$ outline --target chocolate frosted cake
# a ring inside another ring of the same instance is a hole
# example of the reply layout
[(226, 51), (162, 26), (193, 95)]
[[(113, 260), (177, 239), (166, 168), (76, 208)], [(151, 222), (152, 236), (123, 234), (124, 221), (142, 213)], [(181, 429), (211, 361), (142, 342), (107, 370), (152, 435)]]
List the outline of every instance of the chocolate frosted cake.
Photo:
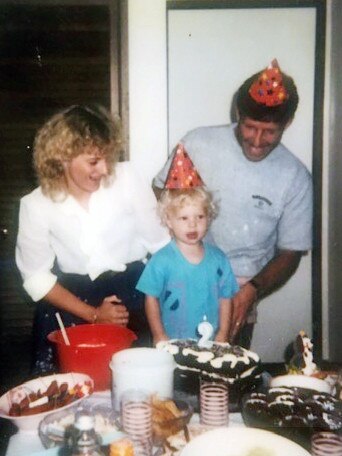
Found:
[(257, 374), (260, 363), (259, 356), (255, 353), (238, 346), (231, 345), (227, 343), (218, 343), (212, 342), (210, 347), (200, 347), (195, 339), (174, 339), (172, 340), (159, 342), (157, 348), (165, 350), (173, 355), (178, 367), (183, 370), (197, 372), (215, 379), (223, 380), (231, 384), (248, 378)]

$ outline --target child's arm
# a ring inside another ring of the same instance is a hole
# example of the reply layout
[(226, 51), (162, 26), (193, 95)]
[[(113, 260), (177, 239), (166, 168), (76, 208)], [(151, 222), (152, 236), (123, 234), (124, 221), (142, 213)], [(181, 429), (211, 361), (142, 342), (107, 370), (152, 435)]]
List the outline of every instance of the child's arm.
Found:
[(217, 333), (215, 337), (215, 342), (230, 342), (230, 329), (232, 314), (232, 300), (228, 298), (220, 298), (219, 317), (219, 328)]
[(159, 300), (153, 296), (149, 295), (146, 295), (145, 300), (145, 310), (148, 322), (152, 333), (153, 339), (153, 343), (156, 344), (160, 341), (164, 340), (168, 340), (169, 338), (165, 332), (162, 322), (161, 318)]

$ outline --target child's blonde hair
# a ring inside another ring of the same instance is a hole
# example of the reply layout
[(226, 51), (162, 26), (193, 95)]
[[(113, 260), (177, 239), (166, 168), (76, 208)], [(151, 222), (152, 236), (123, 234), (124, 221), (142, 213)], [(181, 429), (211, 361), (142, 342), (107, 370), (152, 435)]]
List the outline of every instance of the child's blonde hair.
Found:
[(163, 224), (167, 225), (166, 221), (169, 215), (188, 204), (198, 203), (202, 205), (204, 211), (207, 216), (210, 223), (217, 215), (217, 208), (213, 200), (211, 193), (202, 187), (196, 187), (189, 189), (165, 189), (162, 193), (158, 205), (158, 212)]
[(36, 135), (34, 143), (33, 164), (43, 193), (53, 199), (67, 194), (66, 182), (63, 163), (70, 161), (90, 148), (96, 147), (107, 162), (109, 174), (113, 174), (115, 166), (119, 156), (119, 147), (121, 143), (119, 124), (114, 120), (106, 109), (100, 106), (92, 106), (74, 105), (52, 116), (41, 128)]

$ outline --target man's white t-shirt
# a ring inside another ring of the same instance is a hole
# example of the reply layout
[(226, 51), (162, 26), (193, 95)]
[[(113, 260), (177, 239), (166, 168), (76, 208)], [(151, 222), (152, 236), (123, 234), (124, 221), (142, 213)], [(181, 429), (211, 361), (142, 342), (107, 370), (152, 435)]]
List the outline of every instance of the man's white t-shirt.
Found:
[[(188, 133), (181, 141), (197, 169), (208, 189), (212, 194), (219, 207), (219, 215), (212, 223), (209, 234), (219, 248), (223, 250), (229, 258), (235, 275), (239, 277), (253, 277), (273, 258), (276, 248), (298, 251), (306, 251), (311, 248), (312, 238), (312, 181), (311, 176), (304, 164), (287, 149), (284, 145), (280, 144), (263, 160), (256, 162), (251, 161), (246, 158), (236, 138), (234, 130), (237, 124), (198, 128)], [(172, 157), (168, 161), (154, 180), (155, 187), (163, 188)]]

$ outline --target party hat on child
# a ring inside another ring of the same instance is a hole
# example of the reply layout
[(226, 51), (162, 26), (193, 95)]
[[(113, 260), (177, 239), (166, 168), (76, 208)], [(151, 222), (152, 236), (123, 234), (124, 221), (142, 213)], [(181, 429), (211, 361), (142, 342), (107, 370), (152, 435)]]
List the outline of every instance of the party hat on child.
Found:
[(264, 105), (270, 107), (281, 105), (288, 98), (288, 94), (283, 84), (282, 74), (276, 58), (271, 63), (265, 70), (261, 72), (257, 79), (253, 82), (249, 90), (249, 94), (256, 102)]
[(205, 186), (200, 176), (193, 163), (182, 144), (178, 144), (174, 157), (172, 161), (165, 185), (165, 189), (188, 189), (200, 186)]

